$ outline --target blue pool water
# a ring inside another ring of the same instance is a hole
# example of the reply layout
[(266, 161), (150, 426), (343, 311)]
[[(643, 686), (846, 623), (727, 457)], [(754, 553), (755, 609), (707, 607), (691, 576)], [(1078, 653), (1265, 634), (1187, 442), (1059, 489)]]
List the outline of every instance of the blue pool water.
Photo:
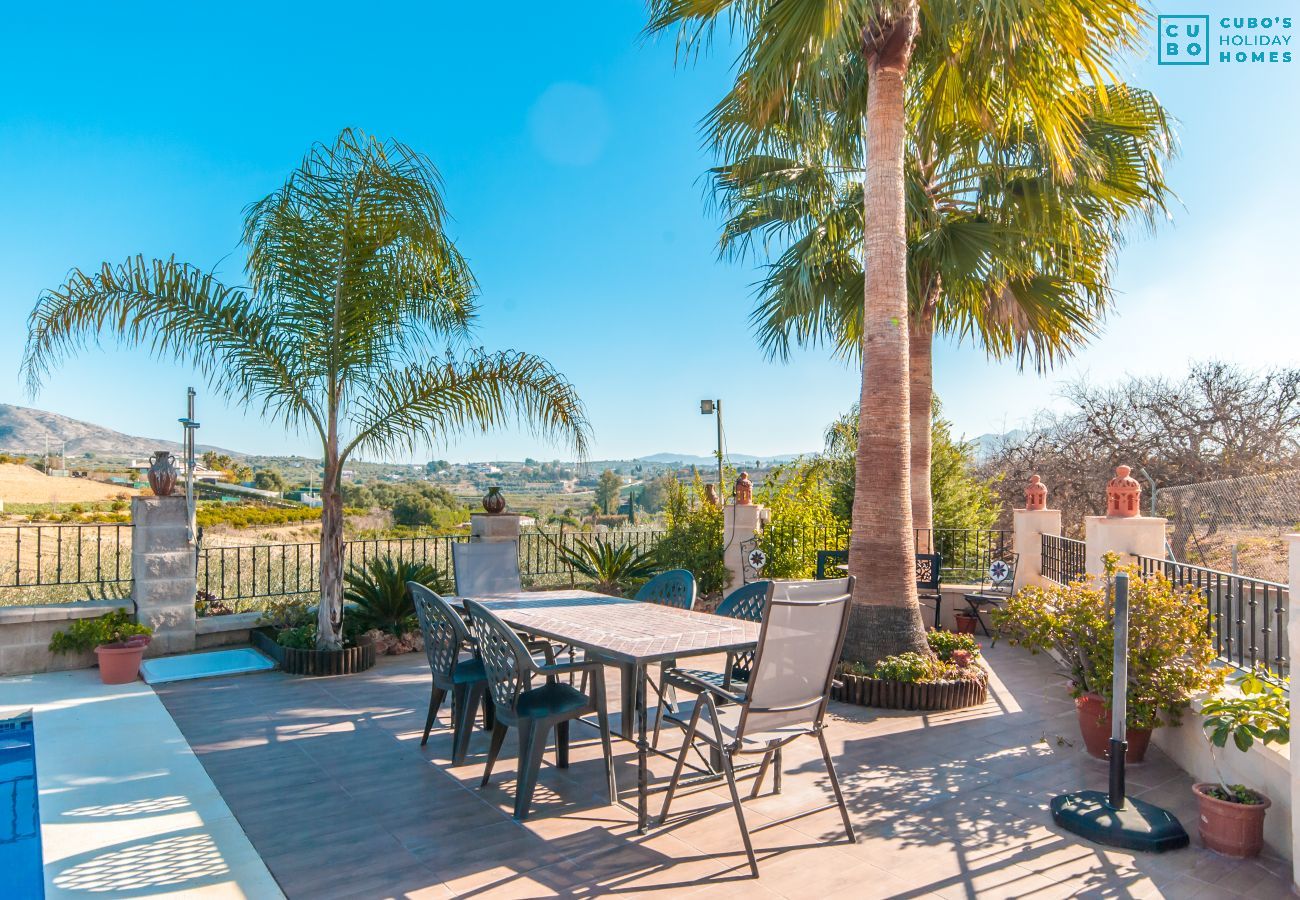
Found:
[(30, 715), (0, 721), (0, 897), (38, 900), (44, 896), (34, 745), (34, 730)]

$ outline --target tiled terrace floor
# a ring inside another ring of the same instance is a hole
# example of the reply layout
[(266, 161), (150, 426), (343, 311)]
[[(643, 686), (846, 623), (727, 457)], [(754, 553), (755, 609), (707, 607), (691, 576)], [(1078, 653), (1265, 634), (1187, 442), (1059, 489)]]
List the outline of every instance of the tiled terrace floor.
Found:
[[(991, 701), (980, 709), (941, 714), (899, 714), (835, 705), (829, 736), (860, 840), (846, 843), (835, 811), (771, 824), (828, 799), (815, 741), (787, 748), (784, 792), (746, 803), (763, 874), (749, 880), (734, 817), (727, 807), (710, 816), (692, 812), (725, 800), (725, 785), (682, 797), (668, 825), (638, 837), (631, 812), (601, 803), (601, 763), (593, 732), (579, 726), (570, 770), (545, 766), (531, 819), (521, 826), (510, 818), (514, 772), (513, 734), (488, 789), (477, 789), (488, 735), (476, 734), (467, 765), (451, 769), (449, 729), (437, 727), (426, 749), (419, 746), (429, 685), (422, 655), (389, 658), (364, 675), (318, 680), (268, 674), (160, 686), (159, 694), (285, 894), (292, 898), (630, 896), (869, 897), (1289, 897), (1289, 866), (1281, 861), (1233, 862), (1198, 847), (1189, 778), (1153, 747), (1147, 764), (1129, 769), (1130, 791), (1174, 810), (1193, 833), (1193, 848), (1161, 856), (1137, 856), (1088, 844), (1052, 826), (1046, 803), (1064, 789), (1105, 786), (1105, 766), (1083, 755), (1071, 704), (1049, 661), (1000, 646), (987, 654), (997, 676)], [(626, 791), (636, 783), (631, 745), (617, 742), (620, 784)], [(671, 764), (658, 759), (654, 772), (666, 778)]]

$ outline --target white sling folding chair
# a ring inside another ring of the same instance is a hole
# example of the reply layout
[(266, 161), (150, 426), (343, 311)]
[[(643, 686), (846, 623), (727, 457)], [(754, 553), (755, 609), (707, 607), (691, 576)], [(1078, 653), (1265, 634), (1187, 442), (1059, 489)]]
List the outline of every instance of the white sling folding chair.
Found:
[(719, 753), (753, 876), (758, 877), (758, 866), (745, 820), (735, 774), (735, 756), (760, 753), (763, 757), (752, 796), (756, 795), (769, 766), (783, 746), (803, 736), (818, 739), (836, 803), (824, 807), (838, 806), (849, 842), (857, 842), (824, 734), (824, 718), (849, 619), (853, 578), (846, 579), (811, 583), (777, 583), (766, 608), (747, 689), (743, 695), (724, 691), (714, 684), (699, 680), (700, 700), (696, 702), (666, 795), (660, 821), (666, 820), (688, 753), (697, 738)]

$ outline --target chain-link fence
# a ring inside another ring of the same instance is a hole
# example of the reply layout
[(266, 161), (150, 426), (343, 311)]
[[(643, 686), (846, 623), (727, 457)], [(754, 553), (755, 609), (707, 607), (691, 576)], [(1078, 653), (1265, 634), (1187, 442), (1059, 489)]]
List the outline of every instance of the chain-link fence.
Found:
[(1159, 489), (1156, 498), (1156, 513), (1169, 519), (1168, 546), (1177, 561), (1285, 584), (1288, 579), (1288, 550), (1282, 535), (1300, 530), (1300, 469), (1275, 474), (1246, 477)]

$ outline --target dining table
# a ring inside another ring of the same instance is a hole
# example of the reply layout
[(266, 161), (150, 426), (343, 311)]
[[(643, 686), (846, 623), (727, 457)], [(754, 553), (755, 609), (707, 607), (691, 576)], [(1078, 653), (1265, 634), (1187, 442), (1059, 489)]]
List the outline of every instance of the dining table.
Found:
[(473, 598), (495, 613), (503, 621), (520, 632), (586, 651), (589, 658), (620, 668), (621, 677), (619, 737), (634, 741), (637, 749), (637, 811), (639, 833), (648, 828), (649, 756), (654, 751), (648, 740), (647, 684), (651, 665), (687, 658), (750, 649), (757, 644), (760, 627), (757, 623), (581, 590), (542, 590), (487, 595)]

